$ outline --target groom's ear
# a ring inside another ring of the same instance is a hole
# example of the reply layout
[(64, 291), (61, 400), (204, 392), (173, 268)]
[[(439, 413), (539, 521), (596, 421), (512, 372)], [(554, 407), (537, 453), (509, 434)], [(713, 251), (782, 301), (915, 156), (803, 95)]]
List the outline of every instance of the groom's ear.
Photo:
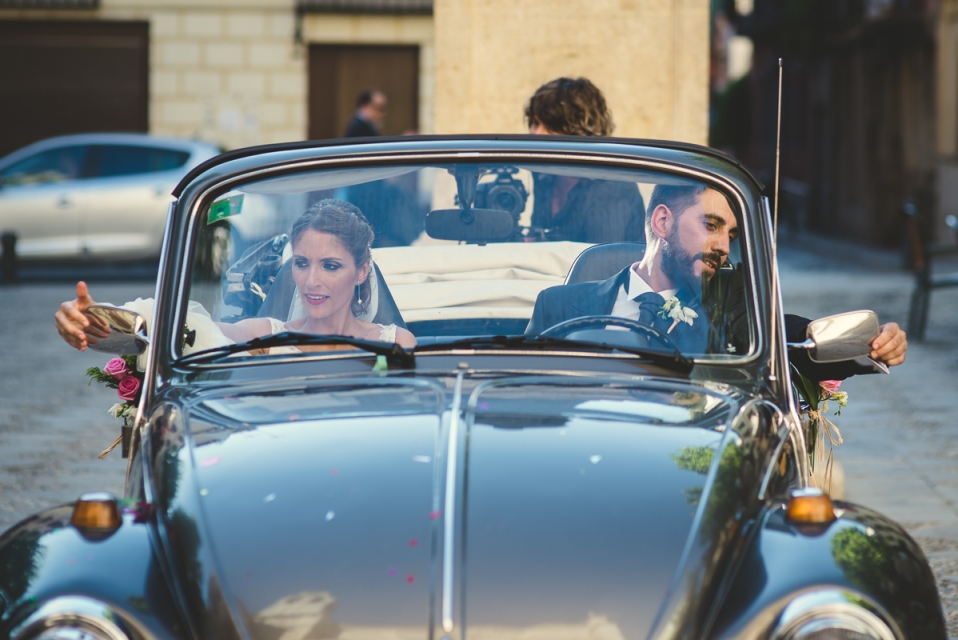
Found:
[(674, 216), (670, 209), (664, 204), (659, 204), (653, 211), (650, 217), (650, 225), (653, 233), (659, 238), (663, 239), (667, 238), (670, 229), (673, 222)]

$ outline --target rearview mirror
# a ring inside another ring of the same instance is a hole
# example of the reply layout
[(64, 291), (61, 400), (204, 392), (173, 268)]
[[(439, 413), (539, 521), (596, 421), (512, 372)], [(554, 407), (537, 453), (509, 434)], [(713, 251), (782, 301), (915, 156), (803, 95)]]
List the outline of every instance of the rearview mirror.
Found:
[(425, 227), (427, 233), (430, 237), (438, 239), (481, 243), (507, 240), (513, 235), (515, 228), (515, 219), (511, 213), (497, 209), (470, 208), (433, 210), (426, 216)]
[(93, 304), (84, 312), (90, 322), (90, 327), (85, 330), (88, 338), (88, 346), (93, 350), (120, 355), (140, 355), (145, 351), (149, 343), (146, 328), (146, 321), (142, 316), (130, 310), (106, 304)]
[(880, 332), (878, 317), (873, 311), (863, 310), (833, 315), (813, 321), (808, 325), (806, 341), (801, 343), (788, 343), (789, 348), (808, 350), (810, 360), (819, 363), (827, 363), (851, 360), (868, 355), (871, 351), (871, 342)]

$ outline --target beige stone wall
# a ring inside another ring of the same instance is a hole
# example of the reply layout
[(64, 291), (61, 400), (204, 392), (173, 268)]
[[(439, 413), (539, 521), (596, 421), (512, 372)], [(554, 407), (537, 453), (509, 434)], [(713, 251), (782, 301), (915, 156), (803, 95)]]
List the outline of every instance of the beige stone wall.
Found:
[(305, 16), (303, 27), (303, 38), (308, 43), (371, 45), (419, 45), (419, 108), (418, 119), (420, 132), (425, 134), (434, 133), (434, 115), (435, 58), (432, 16), (402, 15), (356, 15), (315, 14)]
[(587, 76), (603, 91), (612, 110), (616, 126), (615, 135), (671, 139), (706, 144), (707, 136), (709, 39), (709, 0), (435, 0), (436, 64), (435, 128), (438, 133), (524, 132), (523, 107), (530, 94), (544, 82), (560, 76)]
[[(187, 3), (166, 2), (161, 6), (137, 7), (136, 13), (145, 13), (151, 24), (150, 79), (150, 131), (156, 134), (198, 138), (215, 142), (229, 148), (302, 139), (306, 137), (307, 82), (305, 56), (294, 44), (294, 17), (290, 2), (207, 2), (203, 5)], [(104, 11), (118, 13), (142, 2), (117, 0), (104, 3)]]
[(294, 42), (294, 0), (103, 0), (98, 11), (1, 11), (2, 16), (41, 19), (147, 20), (150, 24), (150, 133), (205, 139), (229, 148), (302, 139), (307, 136), (307, 49), (309, 43), (362, 44), (414, 44), (420, 46), (420, 132), (434, 133), (524, 132), (523, 107), (529, 96), (542, 83), (559, 76), (589, 76), (605, 93), (616, 121), (616, 135), (707, 142), (709, 33), (707, 0), (435, 0), (434, 16), (306, 15), (302, 24), (303, 45)]

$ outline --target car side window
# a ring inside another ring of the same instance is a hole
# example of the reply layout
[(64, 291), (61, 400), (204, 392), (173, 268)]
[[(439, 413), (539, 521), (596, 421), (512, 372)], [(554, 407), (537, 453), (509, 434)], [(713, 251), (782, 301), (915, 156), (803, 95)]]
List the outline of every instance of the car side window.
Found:
[(0, 172), (0, 185), (9, 186), (59, 182), (77, 179), (84, 176), (84, 164), (89, 148), (83, 144), (52, 149), (35, 154), (13, 164)]
[(185, 164), (190, 154), (185, 151), (153, 147), (122, 145), (95, 145), (92, 149), (92, 176), (99, 177), (113, 177), (157, 172), (175, 169)]

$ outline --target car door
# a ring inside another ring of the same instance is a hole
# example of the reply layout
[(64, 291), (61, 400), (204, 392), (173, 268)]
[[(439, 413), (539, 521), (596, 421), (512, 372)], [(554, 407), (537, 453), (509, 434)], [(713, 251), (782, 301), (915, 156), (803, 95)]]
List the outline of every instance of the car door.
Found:
[(80, 252), (78, 218), (83, 199), (82, 195), (88, 148), (84, 145), (69, 145), (41, 151), (15, 162), (0, 170), (0, 233), (13, 232), (17, 237), (16, 253), (23, 258), (75, 258)]
[(90, 164), (94, 176), (87, 183), (90, 198), (83, 207), (79, 220), (82, 250), (92, 258), (150, 258), (158, 256), (172, 190), (183, 174), (182, 168), (191, 155), (187, 150), (141, 145), (103, 144), (90, 146)]

